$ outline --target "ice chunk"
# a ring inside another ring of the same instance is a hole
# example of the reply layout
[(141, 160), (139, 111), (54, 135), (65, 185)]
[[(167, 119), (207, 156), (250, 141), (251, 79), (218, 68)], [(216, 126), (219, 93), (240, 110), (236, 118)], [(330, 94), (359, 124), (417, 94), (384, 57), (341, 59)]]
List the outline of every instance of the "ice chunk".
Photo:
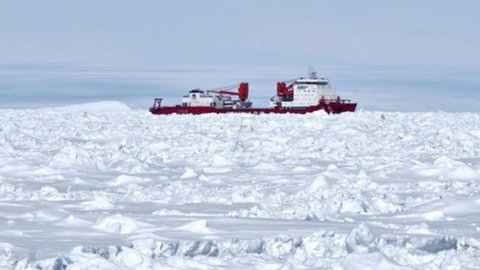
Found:
[(132, 269), (152, 269), (153, 262), (152, 261), (150, 257), (143, 255), (140, 251), (129, 248), (122, 248), (121, 254), (120, 252), (117, 256), (117, 257), (124, 265)]
[(317, 192), (324, 188), (328, 186), (328, 182), (326, 177), (322, 175), (319, 175), (311, 184), (308, 189), (309, 192)]
[(201, 234), (211, 234), (215, 233), (208, 227), (208, 223), (207, 220), (197, 220), (186, 224), (177, 228), (177, 230), (189, 231), (189, 232)]
[(114, 204), (110, 203), (105, 197), (99, 196), (95, 196), (93, 200), (87, 201), (80, 203), (84, 208), (86, 210), (107, 210), (112, 209), (115, 207)]
[(116, 177), (112, 184), (112, 186), (123, 186), (131, 184), (138, 184), (136, 185), (144, 184), (150, 182), (151, 182), (151, 180), (147, 178), (145, 178), (129, 175), (118, 175), (120, 176)]
[(461, 180), (475, 180), (480, 178), (479, 174), (474, 170), (470, 167), (466, 165), (461, 165), (454, 169), (448, 174), (450, 178)]
[(444, 213), (442, 211), (438, 211), (438, 210), (436, 211), (432, 211), (424, 213), (423, 215), (426, 220), (430, 220), (431, 221), (436, 220), (440, 220), (444, 219)]
[(397, 264), (386, 258), (385, 256), (378, 252), (375, 252), (367, 254), (348, 254), (344, 259), (341, 264), (344, 270), (375, 270), (380, 269), (401, 270), (407, 270), (411, 268), (407, 267), (404, 267)]
[(349, 234), (346, 239), (346, 248), (349, 253), (356, 252), (364, 253), (373, 251), (377, 250), (374, 241), (375, 239), (369, 228), (366, 224), (362, 223)]
[(56, 110), (73, 111), (82, 111), (80, 112), (89, 111), (130, 111), (131, 109), (130, 107), (120, 102), (116, 101), (102, 101), (98, 102), (94, 102), (81, 104), (72, 105), (61, 107), (56, 108)]
[(98, 219), (96, 223), (92, 228), (110, 233), (121, 234), (128, 234), (136, 232), (142, 228), (149, 227), (152, 225), (145, 223), (136, 221), (129, 217), (124, 216), (120, 214), (114, 215)]
[(40, 221), (47, 221), (45, 222), (55, 221), (59, 220), (66, 216), (65, 212), (60, 210), (40, 210), (35, 213), (35, 220)]
[(198, 176), (196, 172), (192, 169), (190, 168), (186, 168), (184, 173), (180, 176), (180, 179), (184, 179), (197, 177)]
[(422, 224), (413, 225), (409, 225), (405, 226), (406, 231), (404, 232), (411, 234), (418, 234), (433, 235), (434, 233), (430, 230), (429, 226), (425, 223), (420, 223)]
[(73, 215), (69, 215), (67, 218), (61, 221), (56, 223), (57, 226), (72, 227), (82, 227), (91, 226), (92, 224), (91, 222), (84, 220)]
[(177, 210), (163, 209), (159, 209), (161, 210), (157, 210), (153, 212), (152, 211), (152, 215), (163, 216), (172, 216), (170, 215), (178, 216), (187, 215), (187, 214)]

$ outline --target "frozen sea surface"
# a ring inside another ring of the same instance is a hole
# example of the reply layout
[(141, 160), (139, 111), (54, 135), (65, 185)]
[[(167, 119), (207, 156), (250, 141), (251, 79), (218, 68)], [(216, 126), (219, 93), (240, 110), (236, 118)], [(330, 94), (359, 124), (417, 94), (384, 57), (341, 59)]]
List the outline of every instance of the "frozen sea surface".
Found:
[(346, 269), (478, 269), (480, 262), (480, 113), (453, 113), (439, 112), (417, 113), (362, 111), (329, 116), (321, 112), (305, 115), (246, 115), (154, 116), (143, 110), (133, 110), (121, 103), (111, 102), (50, 109), (0, 110), (0, 269)]

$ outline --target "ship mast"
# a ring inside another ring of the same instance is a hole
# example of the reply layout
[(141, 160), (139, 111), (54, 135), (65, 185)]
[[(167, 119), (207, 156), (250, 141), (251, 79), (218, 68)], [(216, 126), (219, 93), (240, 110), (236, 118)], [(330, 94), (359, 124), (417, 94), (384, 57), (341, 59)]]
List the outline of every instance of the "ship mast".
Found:
[(308, 68), (308, 74), (310, 79), (316, 79), (317, 77), (317, 73), (314, 69), (312, 65), (309, 65)]

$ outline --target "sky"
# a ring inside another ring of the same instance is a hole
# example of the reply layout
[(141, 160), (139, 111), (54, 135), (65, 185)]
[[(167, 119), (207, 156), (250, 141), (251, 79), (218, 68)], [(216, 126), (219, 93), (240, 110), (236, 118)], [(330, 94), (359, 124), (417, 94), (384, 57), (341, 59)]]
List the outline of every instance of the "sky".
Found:
[(1, 0), (0, 5), (0, 64), (25, 63), (69, 63), (123, 65), (276, 65), (282, 66), (314, 64), (351, 66), (356, 65), (369, 65), (476, 66), (480, 61), (480, 21), (478, 0), (453, 1), (449, 0), (397, 1), (329, 1), (287, 0), (267, 1), (184, 0), (174, 1), (142, 0), (84, 0), (80, 1), (50, 0)]

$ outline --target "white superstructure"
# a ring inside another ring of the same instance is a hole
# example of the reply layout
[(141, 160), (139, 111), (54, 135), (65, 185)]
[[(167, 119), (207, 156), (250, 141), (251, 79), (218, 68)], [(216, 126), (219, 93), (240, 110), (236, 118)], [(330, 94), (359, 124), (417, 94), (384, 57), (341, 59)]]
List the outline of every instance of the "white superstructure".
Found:
[(183, 96), (182, 99), (182, 106), (196, 107), (200, 107), (211, 106), (215, 107), (218, 100), (218, 96), (211, 95), (209, 94), (205, 94), (205, 92), (199, 89), (195, 89), (190, 91), (189, 91), (188, 95)]
[(328, 78), (317, 76), (316, 72), (311, 71), (308, 77), (301, 77), (291, 82), (287, 87), (285, 83), (280, 83), (277, 86), (277, 95), (272, 98), (271, 103), (271, 107), (282, 107), (286, 108), (297, 107), (306, 107), (318, 105), (320, 101), (328, 103), (337, 100), (336, 90), (330, 85)]
[(211, 90), (205, 91), (198, 89), (191, 90), (187, 95), (182, 97), (182, 107), (203, 107), (226, 108), (247, 108), (251, 106), (251, 102), (245, 99), (247, 98), (246, 96), (244, 100), (233, 99), (231, 95), (240, 95), (234, 92)]

